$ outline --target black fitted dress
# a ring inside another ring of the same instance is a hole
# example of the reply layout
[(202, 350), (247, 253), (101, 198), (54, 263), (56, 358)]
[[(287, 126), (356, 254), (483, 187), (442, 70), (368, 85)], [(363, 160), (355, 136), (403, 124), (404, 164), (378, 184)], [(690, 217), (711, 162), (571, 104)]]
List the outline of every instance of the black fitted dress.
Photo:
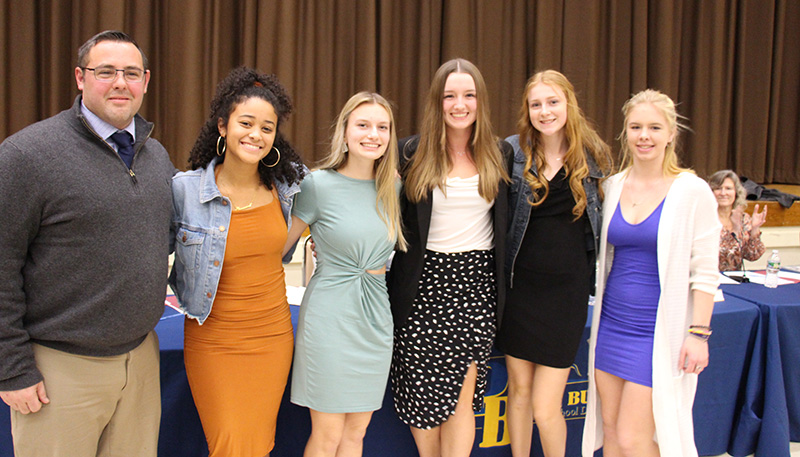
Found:
[(586, 246), (586, 230), (591, 231), (586, 212), (577, 221), (572, 213), (575, 202), (562, 167), (549, 183), (549, 193), (541, 206), (531, 207), (530, 218), (514, 266), (513, 286), (509, 288), (506, 301), (505, 314), (497, 336), (496, 346), (506, 354), (538, 364), (559, 368), (569, 368), (574, 361), (586, 321), (591, 277)]

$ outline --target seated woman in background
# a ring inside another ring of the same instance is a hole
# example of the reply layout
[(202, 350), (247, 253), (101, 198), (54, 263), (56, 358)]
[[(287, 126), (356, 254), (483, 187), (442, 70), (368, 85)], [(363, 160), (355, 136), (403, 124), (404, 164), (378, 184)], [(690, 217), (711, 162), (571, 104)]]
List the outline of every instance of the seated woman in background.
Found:
[(759, 205), (756, 204), (752, 218), (745, 211), (745, 191), (737, 174), (730, 170), (722, 170), (712, 174), (708, 181), (718, 203), (718, 215), (723, 227), (721, 232), (719, 258), (719, 271), (726, 271), (743, 269), (743, 258), (752, 261), (758, 260), (765, 253), (765, 247), (760, 238), (760, 228), (766, 220), (767, 206), (763, 205), (763, 211), (759, 212)]

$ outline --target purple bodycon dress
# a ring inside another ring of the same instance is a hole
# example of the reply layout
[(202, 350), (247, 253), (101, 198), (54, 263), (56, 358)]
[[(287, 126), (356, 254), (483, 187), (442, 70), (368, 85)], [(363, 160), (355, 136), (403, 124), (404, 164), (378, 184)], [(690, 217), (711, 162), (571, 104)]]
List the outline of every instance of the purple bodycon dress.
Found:
[(657, 243), (658, 228), (663, 204), (663, 200), (648, 218), (638, 224), (629, 224), (623, 217), (618, 204), (609, 224), (607, 242), (614, 246), (614, 258), (604, 291), (595, 352), (595, 368), (641, 385), (652, 387), (652, 356), (653, 340), (660, 290), (660, 284), (658, 272)]

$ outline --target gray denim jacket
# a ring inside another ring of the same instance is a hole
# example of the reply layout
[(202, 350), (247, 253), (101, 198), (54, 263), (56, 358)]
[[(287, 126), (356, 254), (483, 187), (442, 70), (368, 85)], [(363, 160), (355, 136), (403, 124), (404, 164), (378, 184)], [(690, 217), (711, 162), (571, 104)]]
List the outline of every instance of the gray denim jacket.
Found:
[[(222, 269), (228, 230), (232, 213), (230, 200), (221, 194), (215, 182), (214, 167), (219, 159), (215, 158), (206, 168), (178, 173), (172, 179), (173, 202), (174, 210), (171, 227), (170, 246), (175, 253), (174, 263), (169, 278), (169, 283), (178, 300), (181, 309), (187, 316), (197, 319), (201, 325), (210, 314)], [(291, 211), (295, 194), (301, 190), (298, 183), (289, 185), (278, 180), (275, 185), (287, 227), (291, 226)], [(288, 263), (293, 253), (293, 249), (282, 259)]]
[[(514, 266), (530, 217), (531, 207), (528, 201), (532, 196), (532, 192), (523, 175), (526, 160), (519, 142), (519, 135), (512, 135), (505, 139), (514, 148), (514, 162), (512, 171), (509, 200), (509, 231), (507, 236), (506, 273), (508, 287), (513, 287)], [(602, 223), (602, 203), (599, 195), (598, 184), (603, 174), (591, 155), (587, 155), (587, 163), (589, 170), (589, 176), (583, 180), (583, 183), (587, 198), (587, 205), (586, 210), (592, 230), (591, 236), (587, 236), (586, 249), (595, 253), (589, 258), (594, 258), (599, 250), (599, 240)], [(536, 175), (535, 162), (531, 171)]]

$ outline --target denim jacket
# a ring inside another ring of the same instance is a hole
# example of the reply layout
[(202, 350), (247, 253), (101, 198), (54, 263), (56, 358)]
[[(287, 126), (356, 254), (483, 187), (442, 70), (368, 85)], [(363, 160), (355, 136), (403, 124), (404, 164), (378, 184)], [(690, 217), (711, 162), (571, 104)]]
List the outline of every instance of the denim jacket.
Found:
[[(169, 245), (175, 253), (174, 263), (169, 278), (169, 283), (178, 300), (181, 309), (187, 316), (197, 319), (202, 324), (211, 312), (222, 268), (232, 210), (231, 201), (226, 197), (222, 196), (215, 182), (214, 168), (218, 161), (216, 157), (206, 168), (178, 173), (172, 179), (173, 203), (174, 208)], [(291, 225), (291, 211), (295, 194), (301, 190), (298, 183), (289, 185), (278, 180), (275, 185), (287, 226)], [(288, 263), (292, 256), (291, 250), (282, 260)]]
[[(530, 217), (531, 207), (528, 202), (532, 195), (531, 189), (524, 177), (525, 156), (519, 142), (519, 135), (512, 135), (505, 139), (514, 148), (514, 161), (511, 179), (509, 202), (509, 232), (507, 237), (506, 272), (508, 286), (513, 288), (514, 266)], [(587, 165), (589, 169), (589, 176), (583, 179), (583, 185), (586, 192), (587, 202), (586, 211), (590, 222), (592, 233), (587, 233), (586, 246), (588, 252), (594, 252), (590, 257), (591, 263), (590, 271), (595, 272), (594, 259), (599, 249), (599, 238), (602, 225), (602, 203), (599, 196), (598, 183), (603, 174), (591, 155), (587, 154)], [(535, 175), (537, 172), (534, 162), (531, 170)]]

